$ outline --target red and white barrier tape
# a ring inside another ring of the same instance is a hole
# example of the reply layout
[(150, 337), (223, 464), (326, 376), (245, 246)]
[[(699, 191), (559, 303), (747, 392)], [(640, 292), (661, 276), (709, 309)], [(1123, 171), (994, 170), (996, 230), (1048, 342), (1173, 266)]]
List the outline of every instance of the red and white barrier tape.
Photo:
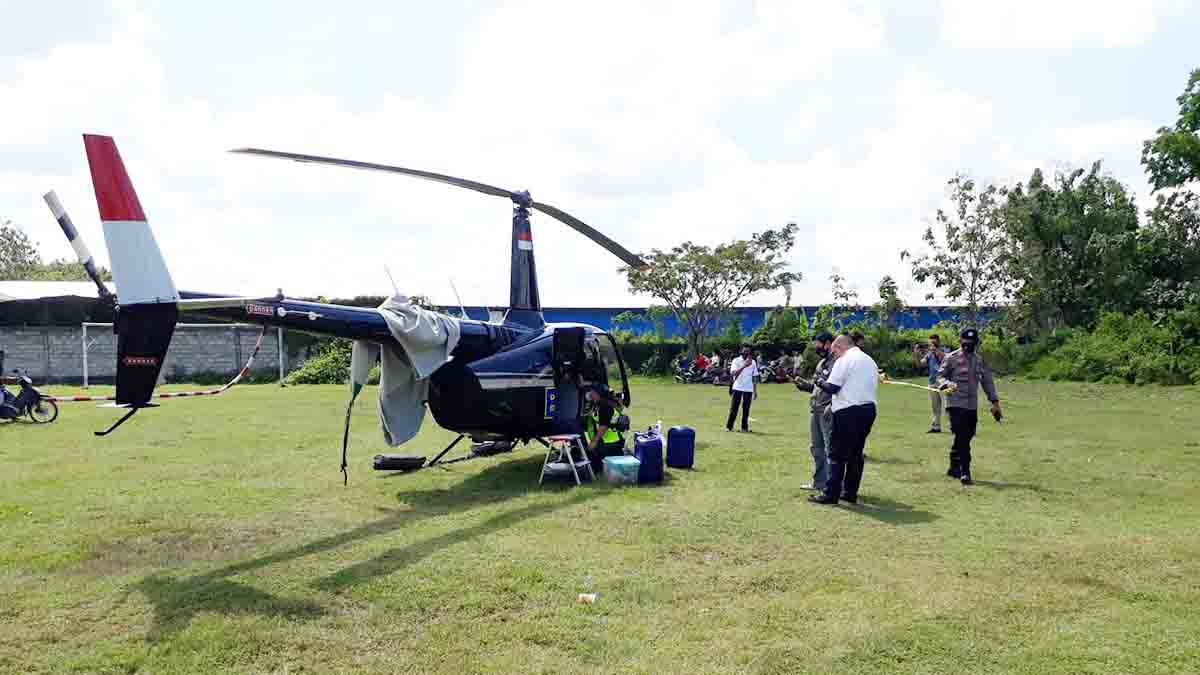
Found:
[[(218, 389), (182, 392), (168, 392), (156, 394), (152, 398), (160, 399), (204, 396), (221, 394), (235, 385), (243, 378), (250, 368), (260, 349), (266, 333), (265, 326), (260, 333), (253, 351), (245, 365), (233, 379)], [(47, 396), (43, 398), (58, 402), (115, 401), (117, 396)]]

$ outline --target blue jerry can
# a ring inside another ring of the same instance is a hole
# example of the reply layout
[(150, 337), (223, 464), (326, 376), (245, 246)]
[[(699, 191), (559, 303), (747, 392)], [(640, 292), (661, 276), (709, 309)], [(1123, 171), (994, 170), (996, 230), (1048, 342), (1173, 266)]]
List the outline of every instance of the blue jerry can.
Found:
[(636, 433), (634, 455), (640, 462), (638, 477), (638, 483), (660, 483), (663, 478), (663, 438), (655, 433)]
[(693, 428), (682, 426), (675, 426), (669, 430), (667, 438), (666, 465), (673, 468), (692, 468), (694, 464), (695, 438), (695, 432)]

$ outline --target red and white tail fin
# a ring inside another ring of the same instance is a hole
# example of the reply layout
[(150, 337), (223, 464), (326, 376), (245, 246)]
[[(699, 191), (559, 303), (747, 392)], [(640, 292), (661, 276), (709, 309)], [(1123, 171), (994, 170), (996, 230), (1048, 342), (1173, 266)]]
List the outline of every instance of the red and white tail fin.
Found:
[[(118, 405), (136, 409), (147, 405), (151, 397), (177, 322), (179, 296), (114, 142), (109, 136), (83, 135), (119, 303), (114, 325), (118, 338), (116, 401)], [(103, 434), (109, 433), (130, 416), (131, 412)]]
[(83, 137), (119, 303), (124, 306), (149, 303), (176, 303), (179, 299), (178, 293), (116, 146), (111, 137), (87, 134)]

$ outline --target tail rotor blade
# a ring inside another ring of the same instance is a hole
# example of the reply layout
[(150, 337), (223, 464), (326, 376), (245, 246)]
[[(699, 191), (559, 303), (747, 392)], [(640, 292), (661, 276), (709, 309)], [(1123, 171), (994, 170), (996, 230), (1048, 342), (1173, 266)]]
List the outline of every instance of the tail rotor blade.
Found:
[(54, 191), (52, 190), (44, 195), (44, 199), (72, 247), (79, 261), (83, 266), (87, 274), (96, 285), (100, 298), (110, 301), (114, 299), (110, 291), (100, 278), (91, 253)]

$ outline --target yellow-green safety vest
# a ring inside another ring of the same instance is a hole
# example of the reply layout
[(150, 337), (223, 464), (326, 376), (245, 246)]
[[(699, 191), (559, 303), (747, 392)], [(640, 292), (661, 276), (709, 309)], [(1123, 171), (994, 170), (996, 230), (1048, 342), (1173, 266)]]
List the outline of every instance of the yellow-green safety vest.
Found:
[[(599, 425), (598, 413), (594, 412), (586, 418), (585, 434), (589, 442), (589, 444)], [(617, 443), (621, 441), (621, 436), (610, 426), (606, 431), (600, 442), (606, 444)]]

